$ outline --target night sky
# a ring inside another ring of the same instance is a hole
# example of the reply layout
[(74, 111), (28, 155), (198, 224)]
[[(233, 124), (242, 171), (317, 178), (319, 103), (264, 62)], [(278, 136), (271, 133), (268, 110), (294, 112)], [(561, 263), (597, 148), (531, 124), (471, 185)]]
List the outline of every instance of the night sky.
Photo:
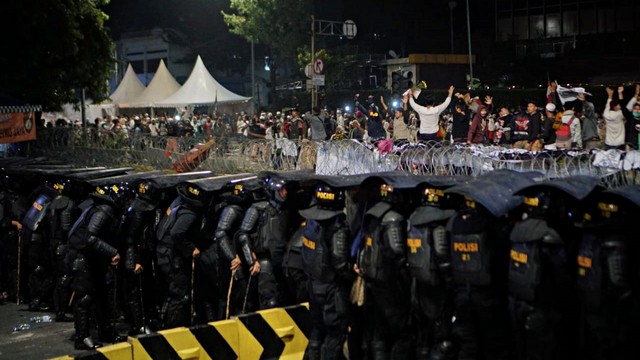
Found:
[[(350, 42), (359, 46), (361, 52), (385, 54), (391, 49), (401, 56), (411, 53), (450, 53), (450, 12), (448, 0), (347, 0), (313, 0), (315, 18), (340, 21), (351, 19), (355, 21), (358, 27), (358, 37)], [(220, 13), (225, 0), (112, 0), (106, 11), (111, 18), (107, 25), (111, 29), (114, 40), (118, 40), (122, 32), (144, 30), (156, 27), (172, 27), (178, 29), (194, 40), (209, 43), (213, 46), (221, 47), (243, 41), (236, 36), (230, 35)], [(491, 28), (493, 13), (488, 0), (470, 0), (474, 36), (488, 33)], [(454, 34), (455, 44), (454, 49), (457, 54), (467, 52), (465, 0), (459, 0), (453, 11)]]

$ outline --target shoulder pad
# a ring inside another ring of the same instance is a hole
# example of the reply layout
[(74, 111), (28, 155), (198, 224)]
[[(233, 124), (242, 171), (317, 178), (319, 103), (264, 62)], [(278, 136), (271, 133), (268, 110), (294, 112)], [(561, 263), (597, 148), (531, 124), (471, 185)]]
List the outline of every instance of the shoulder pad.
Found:
[(365, 216), (366, 215), (372, 216), (379, 219), (383, 217), (384, 214), (392, 208), (392, 205), (386, 202), (382, 202), (379, 202), (366, 212)]
[(510, 236), (511, 241), (516, 242), (523, 242), (542, 241), (546, 243), (562, 243), (562, 240), (559, 235), (554, 229), (550, 228), (544, 220), (530, 218), (518, 223), (514, 226)]
[(144, 211), (150, 211), (155, 209), (156, 207), (155, 205), (145, 200), (138, 197), (136, 198), (135, 198), (131, 205), (131, 207), (137, 210)]
[(405, 219), (403, 215), (397, 212), (392, 210), (385, 213), (382, 219), (382, 223), (384, 224), (404, 221)]
[(409, 216), (409, 221), (412, 226), (420, 226), (428, 224), (432, 222), (438, 221), (442, 221), (451, 218), (455, 213), (455, 211), (451, 209), (443, 209), (431, 206), (420, 206)]
[(96, 235), (104, 235), (99, 233), (107, 228), (108, 228), (114, 217), (114, 213), (112, 208), (107, 205), (98, 205), (95, 211), (92, 215), (89, 221), (87, 228), (89, 233)]
[(268, 208), (270, 205), (268, 201), (258, 201), (260, 202), (253, 203), (251, 206), (251, 208), (255, 208), (260, 211), (262, 211)]
[(54, 199), (51, 205), (52, 209), (56, 210), (60, 210), (65, 209), (68, 207), (70, 200), (71, 199), (67, 196), (63, 195), (59, 195), (54, 198)]

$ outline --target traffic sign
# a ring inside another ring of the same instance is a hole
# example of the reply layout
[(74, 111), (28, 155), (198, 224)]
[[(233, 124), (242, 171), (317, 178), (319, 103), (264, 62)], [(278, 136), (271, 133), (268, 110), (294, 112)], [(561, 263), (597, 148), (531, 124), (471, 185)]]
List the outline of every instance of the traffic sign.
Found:
[(357, 33), (357, 27), (354, 21), (352, 20), (346, 20), (343, 24), (343, 33), (347, 38), (348, 39), (354, 39)]
[(314, 72), (313, 69), (313, 63), (310, 63), (305, 66), (304, 72), (307, 78), (311, 79)]
[(323, 75), (314, 75), (312, 81), (313, 81), (313, 85), (318, 86), (324, 86), (325, 84), (325, 76)]
[(313, 64), (313, 70), (316, 75), (321, 75), (323, 74), (324, 64), (322, 59), (318, 58), (315, 58)]

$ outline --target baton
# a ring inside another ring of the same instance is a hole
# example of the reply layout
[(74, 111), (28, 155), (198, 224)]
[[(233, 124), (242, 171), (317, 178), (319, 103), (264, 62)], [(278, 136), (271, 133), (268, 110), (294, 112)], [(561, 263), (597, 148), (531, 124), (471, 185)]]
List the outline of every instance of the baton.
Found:
[(233, 285), (234, 279), (237, 269), (234, 269), (232, 272), (228, 289), (227, 299), (226, 308), (226, 315), (225, 319), (229, 319), (229, 312), (231, 296)]
[(144, 299), (142, 283), (142, 273), (138, 274), (137, 273), (138, 278), (140, 298), (141, 313), (142, 317), (143, 327), (143, 331), (146, 332), (146, 319), (145, 314)]
[(250, 286), (253, 275), (250, 274), (249, 277), (245, 294), (243, 302), (242, 313), (243, 314), (245, 313), (247, 301), (249, 293)]
[(190, 324), (193, 324), (195, 308), (194, 299), (194, 293), (195, 263), (195, 258), (192, 257), (191, 276), (191, 297), (190, 318)]

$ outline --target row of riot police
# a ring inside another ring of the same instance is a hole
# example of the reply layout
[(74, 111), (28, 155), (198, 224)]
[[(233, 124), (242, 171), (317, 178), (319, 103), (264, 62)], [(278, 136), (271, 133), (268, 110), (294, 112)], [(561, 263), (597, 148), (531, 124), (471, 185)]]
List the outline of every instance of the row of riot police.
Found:
[[(1, 196), (3, 237), (21, 225), (23, 237), (29, 239), (21, 257), (24, 264), (3, 260), (2, 268), (28, 269), (26, 296), (34, 309), (51, 299), (60, 320), (66, 319), (65, 311), (73, 303), (77, 348), (96, 348), (95, 335), (104, 343), (117, 340), (112, 321), (123, 315), (131, 335), (158, 329), (208, 322), (255, 310), (309, 301), (312, 327), (307, 354), (308, 359), (450, 359), (623, 358), (638, 351), (632, 338), (639, 319), (637, 245), (633, 240), (633, 218), (640, 213), (639, 187), (604, 190), (595, 178), (576, 176), (563, 179), (539, 181), (534, 174), (497, 171), (475, 178), (447, 177), (420, 177), (397, 172), (350, 176), (320, 176), (305, 171), (217, 176), (207, 173), (167, 175), (152, 173), (122, 175), (111, 169), (88, 175), (54, 172), (29, 183), (36, 195), (23, 191), (5, 175)], [(19, 207), (21, 196), (33, 205)], [(2, 278), (20, 278), (13, 272)]]
[[(311, 359), (339, 359), (344, 356), (343, 343), (347, 341), (349, 358), (392, 359), (624, 359), (636, 356), (639, 347), (633, 339), (640, 315), (638, 292), (640, 268), (636, 259), (639, 249), (631, 222), (640, 212), (640, 188), (636, 186), (604, 191), (597, 178), (579, 176), (538, 182), (535, 174), (497, 171), (477, 178), (419, 177), (395, 173), (372, 174), (363, 181), (346, 178), (323, 178), (316, 190), (313, 206), (300, 212), (306, 221), (303, 233), (303, 259), (309, 279), (310, 308), (314, 326), (306, 354)], [(354, 282), (354, 272), (360, 278)]]

